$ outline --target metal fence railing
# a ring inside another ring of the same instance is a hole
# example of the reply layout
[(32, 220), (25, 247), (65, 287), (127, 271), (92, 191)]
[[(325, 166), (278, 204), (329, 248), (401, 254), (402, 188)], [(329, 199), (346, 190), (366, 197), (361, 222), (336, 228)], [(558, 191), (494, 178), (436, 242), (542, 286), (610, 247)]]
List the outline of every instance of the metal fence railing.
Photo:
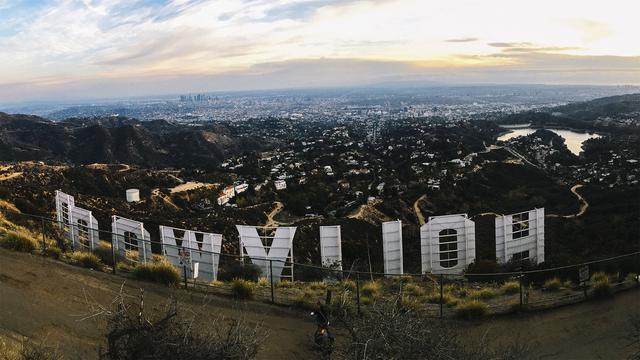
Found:
[[(184, 286), (191, 289), (225, 295), (233, 295), (231, 280), (239, 278), (253, 281), (255, 299), (286, 305), (312, 307), (330, 290), (332, 294), (359, 311), (382, 298), (393, 298), (430, 316), (441, 317), (461, 315), (469, 307), (482, 307), (484, 312), (496, 314), (550, 308), (581, 301), (588, 298), (610, 295), (621, 290), (640, 286), (640, 251), (587, 262), (545, 269), (495, 273), (466, 273), (462, 275), (427, 274), (389, 274), (348, 270), (291, 262), (294, 281), (281, 281), (273, 273), (274, 264), (281, 265), (277, 259), (254, 259), (270, 263), (266, 273), (260, 271), (246, 255), (198, 251), (213, 258), (217, 280), (211, 281), (193, 278), (193, 264), (175, 267), (184, 274)], [(145, 239), (135, 239), (135, 244), (121, 235), (76, 224), (70, 224), (43, 216), (21, 213), (0, 209), (5, 217), (39, 235), (40, 249), (44, 255), (48, 247), (56, 247), (64, 251), (88, 251), (97, 255), (106, 269), (114, 274), (131, 272), (140, 261), (135, 250), (149, 246), (153, 254), (146, 262), (159, 261), (171, 246), (178, 252), (183, 248)], [(118, 239), (129, 245), (125, 252), (118, 250)], [(92, 246), (86, 243), (90, 233), (98, 234)]]

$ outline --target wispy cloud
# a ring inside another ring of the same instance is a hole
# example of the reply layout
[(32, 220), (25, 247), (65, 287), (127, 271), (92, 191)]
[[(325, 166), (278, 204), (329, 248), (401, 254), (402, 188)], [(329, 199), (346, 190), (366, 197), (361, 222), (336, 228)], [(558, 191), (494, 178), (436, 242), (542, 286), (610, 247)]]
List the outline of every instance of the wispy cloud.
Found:
[(454, 43), (461, 43), (474, 42), (479, 40), (478, 38), (474, 37), (465, 37), (463, 38), (459, 38), (449, 39), (445, 40), (445, 42)]

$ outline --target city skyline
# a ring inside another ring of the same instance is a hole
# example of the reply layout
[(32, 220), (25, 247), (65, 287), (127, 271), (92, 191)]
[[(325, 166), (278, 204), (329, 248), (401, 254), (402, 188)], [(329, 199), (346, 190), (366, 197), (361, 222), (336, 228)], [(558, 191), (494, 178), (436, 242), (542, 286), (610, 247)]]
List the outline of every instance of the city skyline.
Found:
[(618, 85), (640, 83), (640, 44), (632, 38), (640, 29), (633, 16), (640, 12), (640, 3), (628, 0), (614, 0), (605, 6), (595, 1), (519, 2), (455, 0), (443, 3), (407, 0), (361, 1), (304, 1), (288, 0), (266, 1), (152, 1), (72, 1), (0, 1), (0, 62), (0, 96), (4, 102), (154, 95), (185, 92), (250, 90), (306, 87), (361, 86), (380, 82), (419, 81), (442, 83), (521, 83)]

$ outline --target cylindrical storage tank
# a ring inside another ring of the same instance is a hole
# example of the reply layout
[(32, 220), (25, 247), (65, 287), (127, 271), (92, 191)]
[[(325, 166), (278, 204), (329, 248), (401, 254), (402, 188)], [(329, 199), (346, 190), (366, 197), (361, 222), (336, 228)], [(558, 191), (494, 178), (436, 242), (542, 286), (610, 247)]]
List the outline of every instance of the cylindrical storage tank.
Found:
[(139, 189), (127, 189), (126, 192), (126, 196), (127, 202), (136, 202), (140, 201), (140, 196)]

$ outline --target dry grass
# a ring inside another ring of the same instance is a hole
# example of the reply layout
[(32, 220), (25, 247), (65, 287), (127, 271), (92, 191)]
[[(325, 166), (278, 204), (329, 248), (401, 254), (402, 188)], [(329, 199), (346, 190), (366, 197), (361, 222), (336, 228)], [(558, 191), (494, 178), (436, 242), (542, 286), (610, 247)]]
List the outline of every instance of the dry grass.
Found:
[(102, 270), (102, 264), (99, 257), (92, 253), (87, 252), (75, 251), (70, 256), (73, 263), (80, 266), (96, 270)]
[(502, 294), (503, 293), (509, 295), (519, 293), (520, 287), (520, 283), (515, 280), (511, 280), (513, 281), (508, 281), (504, 283), (501, 287)]
[(364, 283), (361, 289), (361, 294), (365, 296), (370, 298), (374, 298), (380, 295), (381, 291), (381, 286), (378, 282), (374, 281), (369, 281)]
[(549, 291), (559, 291), (562, 287), (562, 281), (559, 277), (555, 277), (553, 278), (545, 281), (544, 284), (544, 288), (548, 290)]
[(255, 291), (256, 283), (246, 280), (237, 278), (232, 281), (231, 286), (231, 292), (233, 297), (237, 299), (247, 300), (255, 298)]
[(485, 316), (487, 312), (487, 305), (483, 302), (476, 300), (469, 300), (461, 303), (457, 305), (456, 310), (456, 316), (462, 319), (469, 320), (479, 319)]
[(23, 230), (11, 230), (7, 231), (3, 229), (0, 229), (0, 247), (2, 247), (16, 251), (25, 252), (31, 252), (35, 250), (38, 246), (37, 240), (28, 232)]
[(142, 280), (151, 281), (167, 285), (174, 285), (180, 282), (181, 276), (177, 269), (171, 264), (165, 261), (158, 261), (158, 262), (139, 264), (133, 270), (133, 275), (137, 278)]

